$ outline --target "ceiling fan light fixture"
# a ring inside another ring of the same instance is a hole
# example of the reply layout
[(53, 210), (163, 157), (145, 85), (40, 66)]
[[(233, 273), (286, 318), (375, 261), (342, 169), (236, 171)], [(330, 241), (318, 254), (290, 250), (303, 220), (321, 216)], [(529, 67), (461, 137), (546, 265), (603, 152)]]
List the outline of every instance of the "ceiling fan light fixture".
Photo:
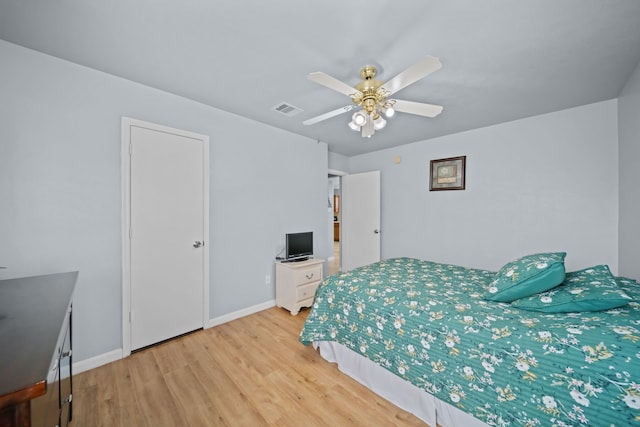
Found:
[(387, 118), (390, 118), (394, 116), (395, 112), (395, 110), (391, 107), (389, 107), (385, 109), (384, 113)]
[(361, 127), (359, 126), (352, 120), (348, 125), (353, 131), (359, 131)]
[(373, 121), (374, 127), (375, 130), (379, 130), (383, 129), (386, 125), (386, 121), (382, 116), (378, 115), (377, 116)]
[(367, 118), (366, 114), (362, 111), (357, 111), (359, 112), (354, 113), (352, 117), (352, 121), (358, 126), (362, 126), (367, 122)]

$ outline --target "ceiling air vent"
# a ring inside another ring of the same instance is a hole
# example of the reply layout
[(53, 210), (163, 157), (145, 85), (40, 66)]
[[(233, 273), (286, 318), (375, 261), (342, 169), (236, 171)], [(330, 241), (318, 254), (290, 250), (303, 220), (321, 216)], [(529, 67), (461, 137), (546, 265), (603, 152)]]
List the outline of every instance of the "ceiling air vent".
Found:
[(284, 102), (283, 102), (273, 107), (273, 110), (283, 114), (284, 115), (291, 117), (303, 111), (303, 110), (288, 103)]

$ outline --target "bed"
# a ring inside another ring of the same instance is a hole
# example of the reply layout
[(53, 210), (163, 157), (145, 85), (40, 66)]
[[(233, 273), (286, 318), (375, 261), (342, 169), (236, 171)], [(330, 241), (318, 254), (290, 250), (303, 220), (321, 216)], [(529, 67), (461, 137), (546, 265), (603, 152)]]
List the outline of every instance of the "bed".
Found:
[(341, 370), (399, 406), (413, 413), (430, 425), (455, 426), (640, 426), (640, 303), (640, 287), (635, 280), (612, 276), (607, 266), (596, 266), (575, 272), (564, 272), (564, 253), (527, 255), (507, 264), (497, 272), (407, 258), (394, 258), (330, 276), (321, 283), (299, 338), (304, 345), (313, 344), (327, 361), (336, 362)]

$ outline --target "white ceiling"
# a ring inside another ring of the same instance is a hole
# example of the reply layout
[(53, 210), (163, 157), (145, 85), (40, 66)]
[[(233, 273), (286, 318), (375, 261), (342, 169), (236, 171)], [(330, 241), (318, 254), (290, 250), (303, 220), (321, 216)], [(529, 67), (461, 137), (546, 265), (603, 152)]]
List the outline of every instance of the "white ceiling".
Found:
[[(0, 38), (23, 46), (175, 94), (327, 143), (330, 151), (349, 156), (617, 97), (640, 58), (640, 1), (636, 0), (394, 0), (327, 0), (310, 2), (283, 0), (0, 0)], [(394, 98), (444, 105), (444, 112), (434, 119), (400, 113), (388, 121), (387, 127), (368, 139), (348, 129), (349, 113), (306, 127), (301, 121), (349, 104), (350, 98), (309, 81), (306, 77), (309, 72), (322, 71), (354, 86), (359, 80), (359, 69), (368, 64), (377, 66), (379, 80), (386, 81), (428, 54), (440, 58), (443, 68), (395, 94)], [(292, 118), (271, 109), (283, 101), (305, 110)]]

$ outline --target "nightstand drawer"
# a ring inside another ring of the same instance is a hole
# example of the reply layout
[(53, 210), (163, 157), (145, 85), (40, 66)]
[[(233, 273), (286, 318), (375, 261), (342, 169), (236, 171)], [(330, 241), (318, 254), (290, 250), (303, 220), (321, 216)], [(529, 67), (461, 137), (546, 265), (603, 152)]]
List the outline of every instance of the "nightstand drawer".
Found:
[(299, 301), (312, 298), (315, 296), (315, 292), (319, 284), (319, 282), (315, 282), (317, 283), (314, 283), (298, 287), (297, 290), (296, 296), (297, 296), (296, 300)]
[(297, 286), (303, 285), (311, 282), (321, 280), (322, 278), (322, 264), (316, 264), (308, 268), (300, 269), (296, 272), (296, 277), (295, 282)]

